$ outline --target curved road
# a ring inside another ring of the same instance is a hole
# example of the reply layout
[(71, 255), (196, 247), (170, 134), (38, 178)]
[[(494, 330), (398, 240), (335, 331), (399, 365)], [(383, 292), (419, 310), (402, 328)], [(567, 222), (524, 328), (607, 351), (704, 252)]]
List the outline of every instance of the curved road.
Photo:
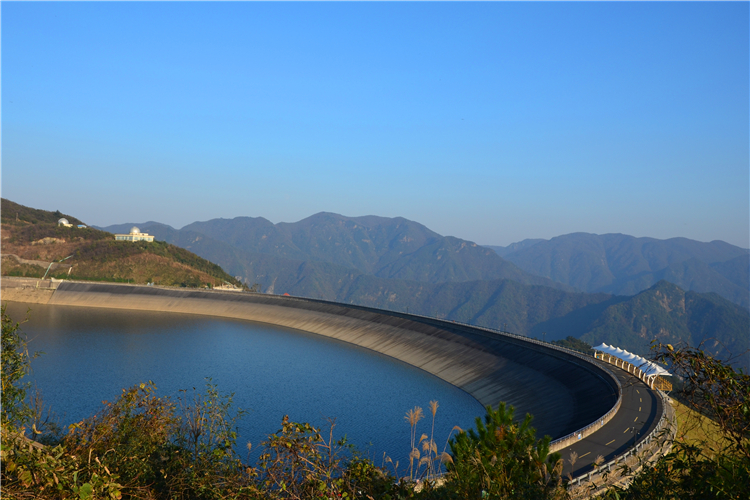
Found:
[[(592, 464), (600, 454), (605, 464), (645, 438), (657, 424), (663, 410), (661, 398), (643, 382), (636, 377), (613, 365), (596, 361), (601, 365), (605, 366), (616, 375), (622, 384), (623, 396), (621, 407), (613, 419), (595, 433), (580, 441), (559, 451), (564, 461), (563, 475), (577, 477), (593, 470)], [(572, 451), (577, 453), (577, 460), (573, 466), (570, 461)]]

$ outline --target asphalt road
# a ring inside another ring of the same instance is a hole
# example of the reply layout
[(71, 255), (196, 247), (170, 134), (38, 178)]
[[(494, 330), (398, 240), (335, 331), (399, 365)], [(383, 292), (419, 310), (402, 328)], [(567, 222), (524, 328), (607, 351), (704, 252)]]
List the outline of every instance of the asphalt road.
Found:
[[(621, 369), (609, 364), (605, 364), (619, 379), (623, 389), (623, 397), (620, 409), (612, 420), (590, 436), (574, 444), (559, 451), (564, 461), (563, 475), (567, 477), (571, 472), (574, 478), (587, 473), (593, 469), (592, 465), (598, 456), (602, 456), (605, 463), (622, 454), (636, 443), (642, 441), (657, 424), (662, 412), (662, 401), (658, 394), (637, 378)], [(570, 461), (572, 451), (578, 455), (574, 465)]]

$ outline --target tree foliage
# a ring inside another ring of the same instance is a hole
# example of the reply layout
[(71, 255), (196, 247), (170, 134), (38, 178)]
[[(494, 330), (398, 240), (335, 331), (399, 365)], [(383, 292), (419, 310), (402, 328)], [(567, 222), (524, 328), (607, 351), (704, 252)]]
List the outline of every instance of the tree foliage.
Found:
[(462, 498), (515, 498), (538, 499), (554, 498), (565, 495), (562, 485), (562, 460), (557, 453), (549, 454), (550, 436), (537, 440), (535, 431), (531, 426), (532, 417), (527, 414), (523, 421), (517, 422), (513, 420), (514, 408), (501, 403), (496, 411), (488, 404), (484, 420), (476, 418), (476, 428), (456, 435), (451, 441), (452, 460), (446, 464), (449, 473), (446, 488)]
[(1, 423), (4, 431), (19, 432), (32, 416), (32, 411), (26, 400), (26, 395), (30, 384), (22, 379), (30, 370), (30, 356), (25, 336), (21, 331), (18, 323), (13, 321), (6, 312), (6, 306), (2, 305), (1, 309), (2, 321), (2, 349), (1, 353), (2, 387), (1, 399), (2, 409)]
[(345, 438), (336, 441), (333, 436), (334, 422), (330, 422), (330, 429), (326, 437), (322, 434), (320, 429), (305, 423), (292, 422), (285, 416), (280, 430), (263, 443), (264, 450), (260, 457), (258, 467), (261, 489), (274, 498), (287, 499), (308, 499), (351, 498), (364, 497), (363, 492), (381, 498), (394, 488), (394, 478), (374, 466), (371, 461), (361, 458), (347, 443)]

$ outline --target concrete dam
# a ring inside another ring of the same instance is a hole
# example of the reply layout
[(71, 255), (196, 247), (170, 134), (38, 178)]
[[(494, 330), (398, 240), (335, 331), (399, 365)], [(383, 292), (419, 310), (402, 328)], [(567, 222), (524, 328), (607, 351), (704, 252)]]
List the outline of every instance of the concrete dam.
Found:
[[(306, 331), (354, 344), (389, 356), (426, 371), (467, 392), (484, 405), (497, 406), (500, 401), (515, 406), (517, 419), (530, 412), (534, 417), (533, 424), (539, 435), (550, 435), (555, 441), (596, 422), (596, 429), (615, 414), (621, 400), (621, 386), (616, 377), (607, 369), (574, 353), (517, 336), (437, 319), (311, 299), (250, 293), (180, 289), (127, 285), (71, 282), (58, 283), (56, 290), (44, 290), (42, 301), (53, 305), (94, 307), (196, 314), (246, 320)], [(14, 290), (13, 280), (3, 279), (3, 300), (27, 301), (19, 288)], [(554, 444), (553, 451), (569, 444), (570, 438)], [(583, 437), (595, 431), (593, 427), (583, 433)]]

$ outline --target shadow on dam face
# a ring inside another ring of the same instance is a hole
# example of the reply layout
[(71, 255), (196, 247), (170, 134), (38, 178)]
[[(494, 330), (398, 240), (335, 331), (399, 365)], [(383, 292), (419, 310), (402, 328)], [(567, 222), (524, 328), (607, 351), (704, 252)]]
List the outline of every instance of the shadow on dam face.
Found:
[(62, 282), (49, 299), (48, 304), (197, 314), (255, 321), (311, 332), (354, 344), (392, 357), (424, 370), (466, 391), (483, 404), (497, 406), (501, 401), (514, 406), (516, 418), (521, 419), (528, 413), (534, 416), (533, 424), (539, 435), (549, 435), (554, 439), (567, 435), (601, 418), (617, 403), (619, 393), (617, 383), (611, 375), (597, 365), (566, 352), (511, 336), (450, 322), (381, 310), (309, 299), (249, 293), (184, 290), (142, 286)]

